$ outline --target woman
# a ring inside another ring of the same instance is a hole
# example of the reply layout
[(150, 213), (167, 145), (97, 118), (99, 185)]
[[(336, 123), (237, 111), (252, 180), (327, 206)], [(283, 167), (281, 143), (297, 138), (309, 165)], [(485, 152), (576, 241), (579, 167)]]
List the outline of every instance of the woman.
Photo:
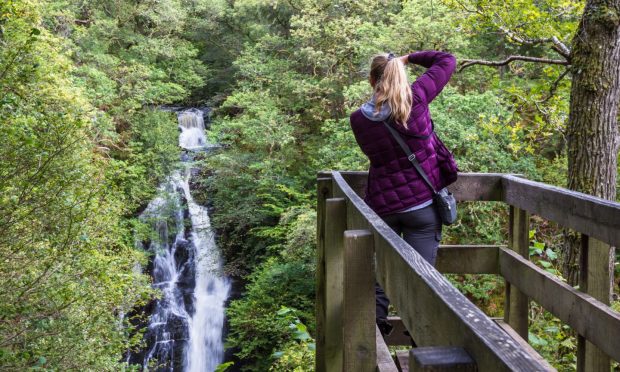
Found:
[[(439, 163), (448, 160), (447, 167), (456, 174), (456, 165), (452, 159), (441, 158), (436, 151), (438, 140), (434, 133), (428, 105), (438, 95), (449, 80), (455, 68), (456, 60), (451, 54), (437, 51), (423, 51), (395, 58), (392, 53), (377, 55), (372, 59), (369, 80), (373, 90), (373, 97), (350, 116), (351, 126), (358, 144), (370, 161), (365, 201), (393, 229), (405, 239), (425, 260), (434, 265), (443, 225), (432, 203), (433, 192), (424, 182), (387, 128), (384, 121), (396, 129), (414, 154), (436, 190), (441, 190), (456, 179), (452, 176), (441, 173)], [(380, 286), (376, 284), (377, 306), (377, 323), (383, 334), (390, 333), (391, 327), (387, 321), (389, 301)], [(419, 64), (429, 69), (409, 86), (404, 66), (409, 63)]]

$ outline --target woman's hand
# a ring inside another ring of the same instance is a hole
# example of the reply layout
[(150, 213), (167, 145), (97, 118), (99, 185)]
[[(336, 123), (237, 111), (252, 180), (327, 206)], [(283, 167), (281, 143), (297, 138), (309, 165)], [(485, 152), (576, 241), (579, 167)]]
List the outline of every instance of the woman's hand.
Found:
[(399, 57), (398, 57), (404, 65), (407, 65), (409, 61), (408, 59), (408, 55), (404, 55)]

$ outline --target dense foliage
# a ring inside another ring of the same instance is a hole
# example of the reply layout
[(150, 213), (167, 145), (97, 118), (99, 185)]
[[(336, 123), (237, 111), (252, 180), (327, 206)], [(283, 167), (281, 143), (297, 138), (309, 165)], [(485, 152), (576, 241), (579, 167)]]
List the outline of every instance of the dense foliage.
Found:
[(141, 339), (126, 323), (125, 314), (135, 307), (146, 303), (152, 296), (148, 278), (135, 270), (136, 265), (146, 264), (147, 254), (134, 248), (132, 230), (137, 223), (132, 217), (149, 199), (178, 156), (176, 120), (172, 114), (155, 109), (156, 105), (170, 104), (187, 99), (193, 90), (203, 85), (206, 68), (197, 58), (197, 50), (183, 34), (191, 13), (182, 2), (51, 1), (9, 0), (0, 3), (0, 137), (3, 141), (0, 153), (0, 363), (2, 370), (26, 370), (30, 368), (61, 370), (119, 370), (122, 353)]
[[(177, 159), (177, 126), (173, 116), (160, 106), (210, 101), (216, 112), (210, 135), (223, 149), (203, 160), (202, 192), (196, 199), (213, 203), (213, 221), (226, 262), (226, 271), (245, 285), (242, 296), (230, 303), (228, 345), (236, 350), (235, 366), (254, 371), (311, 370), (314, 332), (315, 182), (317, 171), (333, 169), (364, 170), (368, 165), (349, 128), (348, 115), (369, 98), (368, 61), (374, 53), (389, 51), (401, 54), (424, 49), (448, 50), (459, 58), (500, 60), (513, 53), (551, 59), (555, 52), (532, 40), (557, 36), (566, 44), (575, 32), (583, 4), (572, 0), (520, 1), (509, 4), (494, 0), (397, 1), (339, 0), (3, 0), (0, 4), (0, 210), (0, 365), (8, 369), (119, 370), (121, 354), (141, 340), (122, 315), (152, 299), (147, 279), (133, 268), (148, 261), (147, 253), (134, 248), (134, 232), (143, 230), (134, 217), (144, 207)], [(494, 69), (472, 67), (458, 73), (430, 107), (438, 134), (454, 152), (463, 172), (512, 172), (560, 186), (566, 185), (565, 125), (568, 113), (569, 75), (563, 66), (517, 62)], [(504, 243), (507, 210), (499, 204), (462, 203), (460, 223), (444, 232), (445, 243)], [(560, 369), (570, 369), (575, 362), (573, 334), (541, 308), (532, 307), (531, 343)], [(490, 315), (501, 315), (502, 281), (486, 276), (452, 276), (451, 281)], [(536, 219), (531, 232), (533, 262), (557, 275), (558, 228)], [(413, 80), (424, 69), (412, 65), (409, 76)]]

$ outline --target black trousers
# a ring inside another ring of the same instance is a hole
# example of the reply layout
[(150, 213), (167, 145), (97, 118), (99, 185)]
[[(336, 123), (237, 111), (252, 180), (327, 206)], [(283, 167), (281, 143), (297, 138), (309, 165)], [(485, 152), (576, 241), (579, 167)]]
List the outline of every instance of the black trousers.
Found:
[[(404, 213), (396, 213), (385, 216), (383, 220), (429, 263), (434, 266), (442, 231), (442, 223), (434, 205), (432, 204), (424, 208)], [(388, 313), (389, 300), (378, 283), (375, 284), (376, 295), (376, 314), (377, 322), (386, 321)]]

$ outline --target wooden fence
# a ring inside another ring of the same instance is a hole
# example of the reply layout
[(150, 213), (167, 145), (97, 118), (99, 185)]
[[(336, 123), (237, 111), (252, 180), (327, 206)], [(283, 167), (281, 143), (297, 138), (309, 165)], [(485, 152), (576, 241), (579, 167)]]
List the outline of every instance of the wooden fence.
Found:
[[(432, 267), (376, 215), (363, 201), (367, 172), (334, 172), (318, 174), (317, 279), (317, 342), (316, 371), (384, 371), (396, 369), (375, 326), (375, 278), (383, 287), (418, 346), (459, 346), (472, 357), (480, 371), (536, 371), (553, 369), (527, 345), (529, 301), (535, 301), (578, 333), (578, 371), (610, 371), (610, 358), (620, 361), (620, 314), (609, 308), (610, 280), (614, 270), (610, 262), (610, 246), (620, 246), (620, 204), (506, 174), (461, 174), (458, 181), (450, 188), (459, 201), (499, 201), (509, 205), (509, 229), (508, 246), (443, 246), (439, 249), (436, 267)], [(579, 289), (575, 289), (529, 261), (529, 221), (531, 213), (579, 232), (583, 238)], [(481, 273), (502, 275), (506, 282), (504, 327), (488, 317), (447, 281), (441, 273)]]

